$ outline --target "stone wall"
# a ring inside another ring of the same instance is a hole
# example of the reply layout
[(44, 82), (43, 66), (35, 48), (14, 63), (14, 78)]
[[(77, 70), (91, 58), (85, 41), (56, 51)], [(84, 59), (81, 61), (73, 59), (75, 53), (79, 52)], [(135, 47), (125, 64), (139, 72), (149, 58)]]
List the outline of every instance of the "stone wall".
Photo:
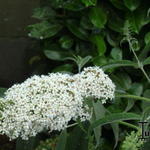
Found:
[(0, 0), (0, 87), (8, 87), (17, 82), (21, 82), (22, 81), (28, 76), (29, 70), (27, 63), (28, 54), (32, 49), (31, 47), (33, 42), (32, 39), (28, 38), (27, 35), (27, 31), (26, 29), (27, 25), (31, 24), (35, 22), (36, 21), (31, 18), (33, 8), (37, 8), (40, 4), (40, 0), (12, 0), (14, 1), (8, 0)]

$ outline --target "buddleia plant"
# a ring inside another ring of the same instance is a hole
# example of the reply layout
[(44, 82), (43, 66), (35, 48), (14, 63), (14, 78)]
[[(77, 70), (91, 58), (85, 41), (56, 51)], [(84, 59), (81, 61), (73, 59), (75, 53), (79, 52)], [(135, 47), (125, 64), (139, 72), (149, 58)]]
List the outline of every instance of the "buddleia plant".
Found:
[(140, 139), (141, 135), (141, 130), (137, 130), (139, 131), (133, 131), (125, 137), (125, 139), (122, 144), (121, 147), (121, 149), (119, 150), (141, 150), (142, 147), (144, 143), (145, 142)]

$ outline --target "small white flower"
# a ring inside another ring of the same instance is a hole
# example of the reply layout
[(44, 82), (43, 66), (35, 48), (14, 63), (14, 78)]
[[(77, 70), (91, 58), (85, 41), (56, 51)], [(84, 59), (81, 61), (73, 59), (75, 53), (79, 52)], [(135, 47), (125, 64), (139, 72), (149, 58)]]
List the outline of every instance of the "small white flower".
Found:
[(40, 39), (43, 40), (45, 38), (42, 36), (40, 36)]
[(28, 33), (28, 36), (31, 37), (31, 33)]

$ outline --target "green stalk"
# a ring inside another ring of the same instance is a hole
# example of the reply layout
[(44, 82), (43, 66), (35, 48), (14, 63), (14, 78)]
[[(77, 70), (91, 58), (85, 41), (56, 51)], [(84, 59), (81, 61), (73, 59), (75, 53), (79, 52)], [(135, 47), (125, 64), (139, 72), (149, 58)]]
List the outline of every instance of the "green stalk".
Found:
[(73, 123), (75, 124), (68, 125), (67, 128), (69, 128), (77, 125), (79, 123)]
[(139, 130), (139, 127), (138, 127), (134, 125), (123, 121), (119, 121), (119, 125), (120, 124), (124, 125), (130, 128), (132, 128), (138, 130)]
[(130, 38), (131, 37), (127, 36), (127, 40), (129, 44), (130, 49), (133, 53), (137, 61), (138, 65), (138, 66), (141, 70), (148, 81), (150, 84), (150, 79), (143, 67), (143, 65), (139, 60), (137, 56), (131, 43)]
[(143, 101), (150, 102), (150, 98), (143, 97), (134, 95), (126, 94), (117, 94), (116, 97), (127, 98), (129, 98)]
[(140, 60), (139, 60), (137, 55), (136, 55), (134, 47), (133, 47), (131, 42), (133, 39), (130, 32), (130, 26), (129, 22), (125, 22), (127, 23), (124, 29), (125, 33), (124, 31), (124, 34), (126, 37), (127, 42), (129, 43), (129, 47), (130, 49), (133, 53), (136, 60), (138, 64), (139, 69), (141, 70), (148, 81), (150, 84), (150, 79), (143, 67), (142, 61), (141, 63)]

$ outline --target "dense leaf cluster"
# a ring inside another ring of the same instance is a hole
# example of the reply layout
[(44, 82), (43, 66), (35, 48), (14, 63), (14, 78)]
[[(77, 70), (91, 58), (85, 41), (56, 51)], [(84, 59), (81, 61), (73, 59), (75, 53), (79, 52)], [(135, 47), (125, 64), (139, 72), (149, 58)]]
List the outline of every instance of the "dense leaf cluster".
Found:
[[(136, 129), (138, 125), (138, 122), (127, 123), (122, 120), (146, 119), (149, 114), (150, 102), (148, 98), (150, 94), (150, 56), (149, 58), (150, 50), (150, 38), (149, 25), (150, 19), (149, 6), (149, 2), (145, 0), (144, 1), (138, 0), (103, 0), (99, 1), (95, 0), (48, 0), (42, 3), (42, 7), (34, 10), (33, 17), (39, 19), (39, 23), (35, 24), (29, 26), (30, 32), (30, 36), (39, 40), (41, 44), (42, 54), (39, 64), (43, 63), (43, 69), (51, 66), (51, 71), (55, 71), (76, 72), (78, 66), (78, 71), (80, 71), (84, 65), (94, 65), (102, 67), (111, 77), (117, 86), (115, 102), (112, 104), (103, 107), (100, 102), (93, 102), (92, 106), (94, 109), (93, 119), (89, 125), (86, 125), (86, 129), (83, 129), (85, 125), (79, 125), (85, 134), (85, 140), (83, 142), (84, 147), (82, 147), (82, 143), (80, 143), (80, 149), (84, 150), (93, 150), (101, 148), (107, 150), (113, 149), (113, 147), (119, 148), (121, 143), (129, 128), (128, 127)], [(69, 145), (74, 147), (69, 147), (71, 149), (79, 148), (77, 143), (81, 142), (80, 138), (76, 141), (80, 132), (82, 132), (75, 128), (69, 133)], [(102, 130), (101, 125), (110, 124), (110, 126), (106, 127)], [(113, 131), (114, 136), (107, 136)], [(78, 134), (74, 135), (74, 130), (77, 130)], [(67, 134), (63, 132), (65, 140), (67, 135)], [(134, 114), (138, 114), (141, 116), (134, 116)], [(68, 149), (68, 144), (64, 149)], [(123, 127), (127, 125), (127, 129)], [(88, 139), (87, 137), (87, 133), (88, 131)]]
[[(41, 47), (39, 54), (35, 54), (30, 60), (30, 64), (37, 66), (34, 73), (40, 74), (50, 72), (64, 72), (75, 73), (82, 70), (83, 66), (92, 66), (94, 65), (99, 66), (109, 74), (116, 86), (116, 97), (113, 103), (107, 104), (103, 106), (100, 101), (97, 100), (89, 101), (89, 106), (91, 106), (93, 110), (93, 116), (91, 122), (86, 122), (84, 123), (78, 122), (73, 125), (71, 124), (69, 128), (61, 133), (56, 144), (56, 150), (105, 150), (120, 149), (127, 132), (129, 133), (133, 130), (139, 130), (138, 121), (150, 119), (150, 37), (150, 33), (149, 29), (150, 25), (150, 2), (146, 0), (68, 0), (46, 0), (41, 2), (41, 7), (34, 10), (32, 17), (38, 19), (38, 23), (28, 26), (29, 32), (29, 36), (38, 40)], [(45, 144), (38, 147), (46, 150), (54, 148), (46, 148)], [(128, 145), (124, 145), (124, 147), (129, 147)]]

